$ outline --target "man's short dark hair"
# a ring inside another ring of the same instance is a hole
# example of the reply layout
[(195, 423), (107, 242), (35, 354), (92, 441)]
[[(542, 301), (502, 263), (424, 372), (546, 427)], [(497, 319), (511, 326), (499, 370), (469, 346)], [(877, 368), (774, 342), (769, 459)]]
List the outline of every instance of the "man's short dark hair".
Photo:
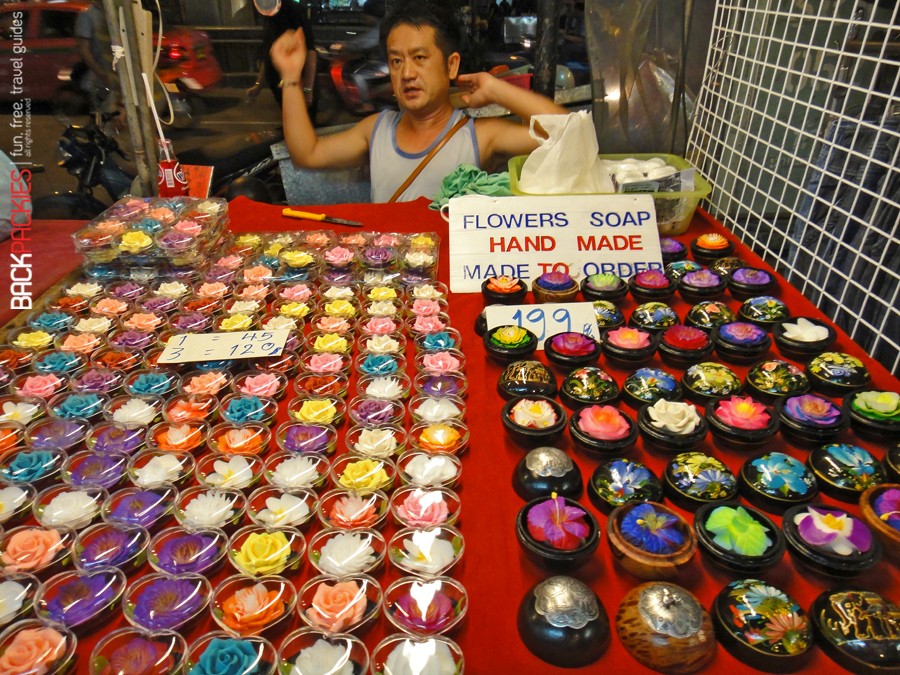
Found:
[(452, 53), (461, 51), (462, 34), (460, 26), (447, 3), (434, 0), (408, 0), (395, 6), (386, 17), (380, 27), (380, 39), (382, 47), (386, 51), (387, 37), (393, 28), (400, 24), (406, 24), (419, 28), (430, 26), (434, 29), (436, 44), (446, 60)]

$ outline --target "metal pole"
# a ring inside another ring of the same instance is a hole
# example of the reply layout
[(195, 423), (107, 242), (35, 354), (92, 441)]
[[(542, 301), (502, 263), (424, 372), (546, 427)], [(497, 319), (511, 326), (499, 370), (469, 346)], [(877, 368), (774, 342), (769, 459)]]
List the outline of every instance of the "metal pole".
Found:
[(129, 69), (124, 58), (120, 59), (116, 67), (125, 109), (128, 128), (132, 143), (141, 194), (148, 196), (156, 193), (156, 164), (155, 139), (149, 116), (149, 108), (141, 79), (137, 74), (140, 70), (140, 60), (136, 45), (136, 30), (130, 0), (103, 0), (103, 7), (105, 12), (112, 46), (124, 49), (121, 39), (118, 6), (123, 5), (124, 26), (130, 47), (129, 58), (135, 69)]
[(558, 38), (559, 0), (538, 0), (537, 43), (535, 55), (534, 90), (552, 99), (555, 97), (556, 68), (558, 59)]

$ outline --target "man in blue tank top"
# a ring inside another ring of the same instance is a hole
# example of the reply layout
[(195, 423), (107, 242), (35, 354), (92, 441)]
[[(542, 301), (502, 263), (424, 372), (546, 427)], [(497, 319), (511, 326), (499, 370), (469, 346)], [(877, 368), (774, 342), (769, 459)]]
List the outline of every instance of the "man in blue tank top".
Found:
[(301, 75), (308, 51), (302, 31), (287, 31), (272, 45), (272, 61), (282, 77), (284, 135), (292, 160), (301, 167), (316, 169), (357, 167), (370, 160), (373, 202), (387, 202), (409, 175), (454, 126), (462, 114), (450, 102), (451, 80), (461, 89), (463, 103), (472, 108), (494, 103), (506, 107), (525, 124), (493, 118), (471, 120), (451, 137), (397, 200), (408, 201), (423, 196), (431, 198), (439, 191), (442, 179), (462, 162), (486, 167), (496, 157), (526, 154), (538, 146), (528, 133), (528, 123), (533, 114), (563, 114), (567, 111), (542, 95), (517, 87), (485, 73), (458, 75), (460, 31), (445, 5), (433, 0), (410, 0), (396, 8), (382, 23), (381, 33), (399, 111), (388, 111), (367, 117), (349, 129), (332, 135), (317, 137), (304, 102)]

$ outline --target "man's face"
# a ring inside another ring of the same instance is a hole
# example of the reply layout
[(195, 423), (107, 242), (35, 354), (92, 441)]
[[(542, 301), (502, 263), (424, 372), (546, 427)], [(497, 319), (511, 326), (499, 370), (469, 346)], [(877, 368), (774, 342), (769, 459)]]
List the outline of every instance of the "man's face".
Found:
[(449, 99), (450, 81), (456, 77), (458, 69), (460, 56), (455, 52), (446, 60), (435, 42), (435, 29), (430, 26), (415, 27), (408, 24), (399, 24), (392, 29), (387, 38), (387, 56), (393, 90), (401, 109), (414, 112), (421, 111), (426, 112)]

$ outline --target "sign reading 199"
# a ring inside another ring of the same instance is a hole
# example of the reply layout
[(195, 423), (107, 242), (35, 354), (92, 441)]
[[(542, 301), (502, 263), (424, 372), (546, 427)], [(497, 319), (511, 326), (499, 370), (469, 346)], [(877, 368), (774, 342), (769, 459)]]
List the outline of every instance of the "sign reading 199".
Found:
[(568, 307), (558, 306), (554, 309), (545, 309), (541, 307), (519, 307), (512, 313), (512, 323), (529, 330), (537, 336), (539, 343), (543, 343), (546, 337), (565, 332), (574, 332), (581, 333), (594, 339), (598, 338), (598, 331), (596, 322), (593, 317), (593, 309), (590, 310), (591, 316), (586, 321), (583, 312), (575, 312), (578, 316), (574, 316)]

